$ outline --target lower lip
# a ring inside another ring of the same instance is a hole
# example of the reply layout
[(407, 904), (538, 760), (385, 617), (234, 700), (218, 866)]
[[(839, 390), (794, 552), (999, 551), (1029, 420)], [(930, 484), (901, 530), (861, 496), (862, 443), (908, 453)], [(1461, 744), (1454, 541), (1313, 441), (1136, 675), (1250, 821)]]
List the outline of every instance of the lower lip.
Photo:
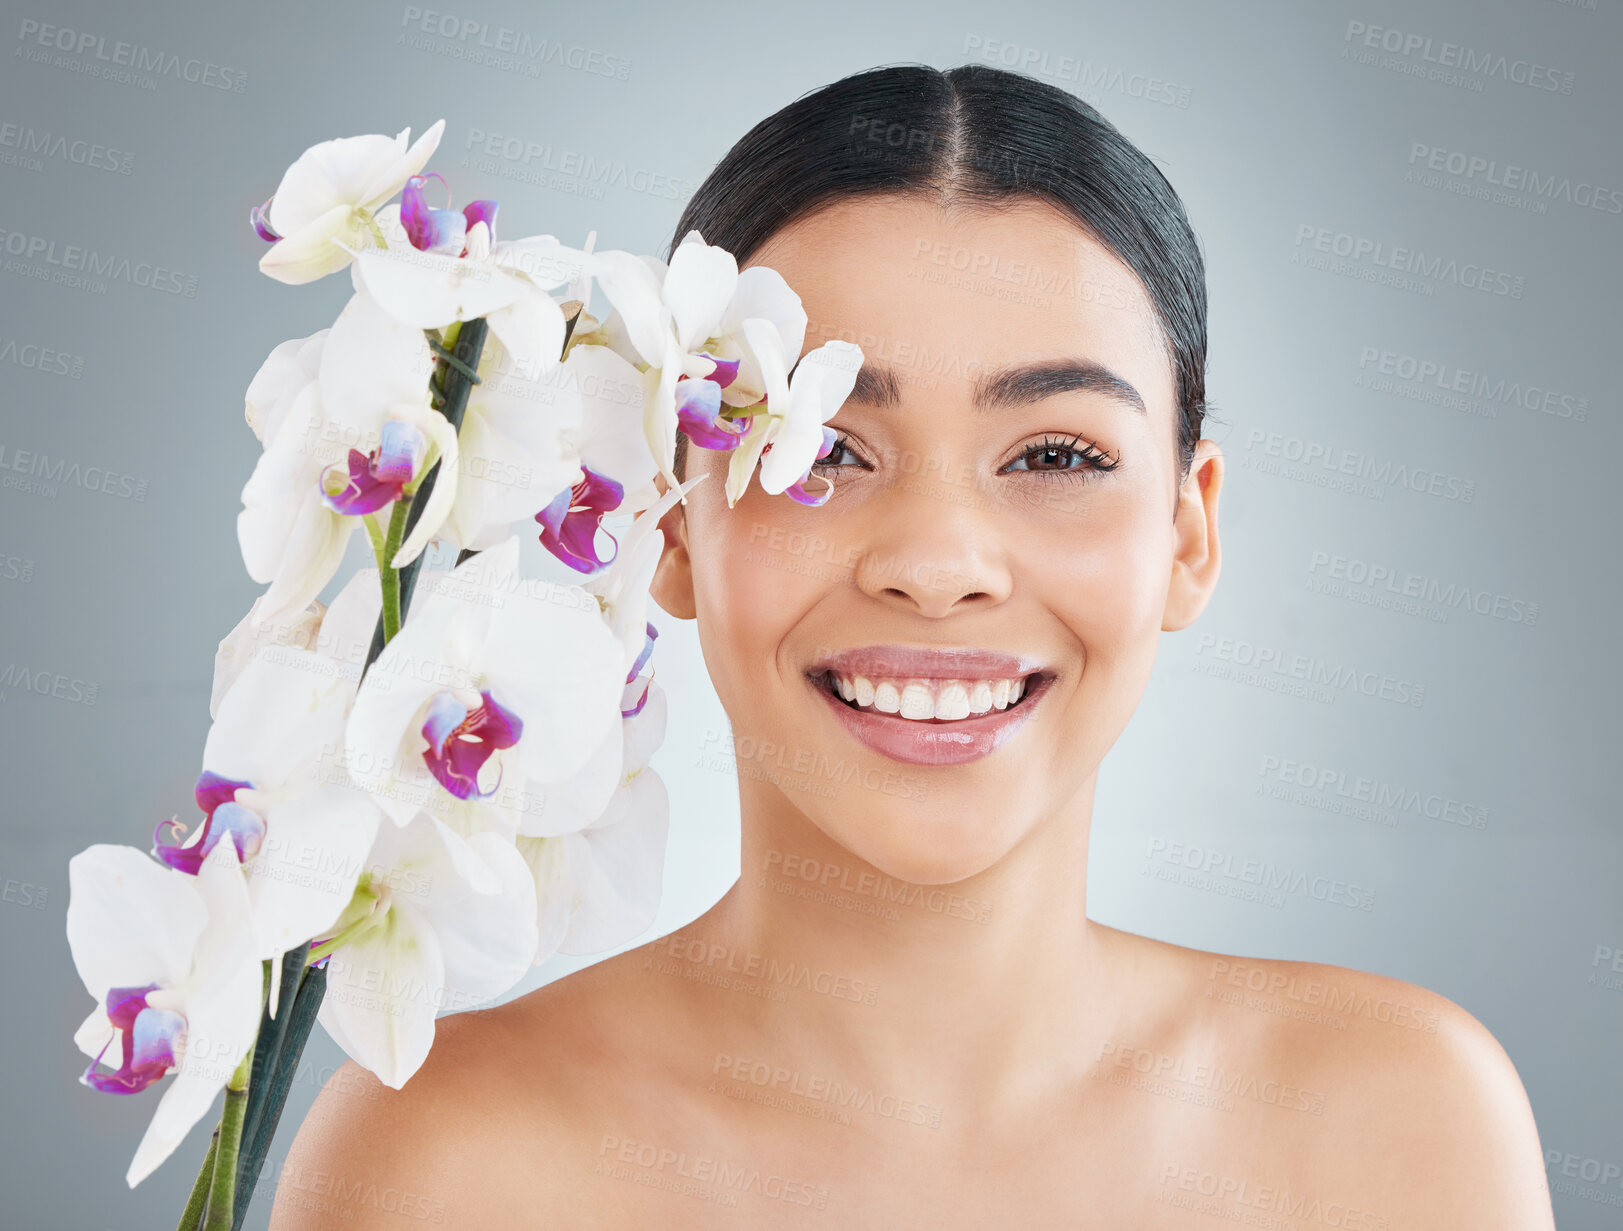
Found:
[(1053, 677), (1043, 677), (1028, 686), (1029, 691), (1019, 704), (1008, 709), (950, 722), (909, 720), (896, 715), (853, 709), (809, 676), (808, 683), (826, 701), (839, 721), (859, 741), (874, 752), (899, 762), (925, 766), (941, 766), (967, 763), (985, 757), (1003, 745), (1031, 717)]

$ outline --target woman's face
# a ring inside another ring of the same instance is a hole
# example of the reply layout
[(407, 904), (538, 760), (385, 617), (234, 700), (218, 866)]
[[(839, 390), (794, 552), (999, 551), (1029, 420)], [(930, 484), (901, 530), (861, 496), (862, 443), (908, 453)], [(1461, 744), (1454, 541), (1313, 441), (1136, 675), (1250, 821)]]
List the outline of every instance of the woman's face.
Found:
[[(1178, 483), (1173, 372), (1149, 299), (1131, 272), (1065, 216), (1040, 202), (954, 212), (906, 198), (870, 198), (831, 205), (775, 236), (750, 262), (779, 270), (808, 311), (807, 350), (835, 337), (858, 342), (867, 361), (856, 390), (830, 422), (842, 441), (812, 472), (834, 483), (828, 502), (813, 509), (752, 485), (732, 510), (724, 499), (728, 454), (689, 446), (685, 475), (710, 474), (663, 523), (668, 541), (653, 595), (674, 616), (695, 618), (708, 669), (730, 719), (744, 791), (766, 793), (885, 874), (919, 883), (953, 883), (990, 867), (1035, 831), (1069, 813), (1142, 696), (1162, 632), (1195, 619), (1217, 579), (1216, 498), (1223, 463), (1214, 445), (1203, 441), (1187, 482)], [(956, 678), (976, 709), (986, 702), (973, 677), (1031, 674), (1016, 706), (965, 722), (851, 710), (818, 672), (839, 652), (846, 677), (864, 674), (885, 706), (884, 681), (928, 680), (912, 700), (944, 699), (948, 715), (964, 707), (937, 678)], [(1018, 657), (1019, 666), (906, 661), (895, 650), (979, 650)]]

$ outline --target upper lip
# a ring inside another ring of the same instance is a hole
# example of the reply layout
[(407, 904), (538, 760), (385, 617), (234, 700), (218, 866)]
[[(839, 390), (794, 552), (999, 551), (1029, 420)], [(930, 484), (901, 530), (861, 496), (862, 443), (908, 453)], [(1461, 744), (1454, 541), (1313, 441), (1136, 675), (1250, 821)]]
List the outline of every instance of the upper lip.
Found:
[(1032, 657), (976, 647), (934, 647), (882, 644), (825, 652), (816, 659), (807, 672), (814, 676), (826, 671), (871, 677), (908, 677), (946, 679), (1016, 679), (1042, 670), (1042, 665)]

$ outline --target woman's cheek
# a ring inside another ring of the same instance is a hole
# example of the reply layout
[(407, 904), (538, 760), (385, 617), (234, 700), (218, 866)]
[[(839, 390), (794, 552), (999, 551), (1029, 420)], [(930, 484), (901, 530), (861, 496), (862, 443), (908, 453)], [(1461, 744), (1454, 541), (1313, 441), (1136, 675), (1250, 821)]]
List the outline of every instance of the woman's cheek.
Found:
[[(1022, 537), (1021, 561), (1017, 577), (1041, 588), (1045, 606), (1068, 627), (1089, 632), (1086, 641), (1097, 651), (1126, 650), (1135, 642), (1159, 629), (1171, 563), (1169, 519), (1156, 520), (1145, 502), (1104, 494), (1074, 498), (1070, 516), (1035, 517)], [(1088, 499), (1085, 511), (1073, 506), (1082, 499)], [(1053, 497), (1049, 508), (1062, 498)]]

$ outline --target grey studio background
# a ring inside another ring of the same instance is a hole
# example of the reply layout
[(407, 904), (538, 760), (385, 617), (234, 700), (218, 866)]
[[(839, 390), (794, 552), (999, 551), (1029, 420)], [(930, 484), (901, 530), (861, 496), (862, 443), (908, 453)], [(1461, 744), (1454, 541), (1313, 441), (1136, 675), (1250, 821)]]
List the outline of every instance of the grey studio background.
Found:
[[(1476, 1015), (1504, 1044), (1530, 1092), (1563, 1231), (1623, 1226), (1623, 1060), (1623, 907), (1619, 903), (1616, 496), (1618, 289), (1623, 233), (1619, 0), (1102, 4), (1094, 0), (618, 8), (473, 0), (442, 9), (380, 1), (243, 5), (6, 2), (0, 28), (0, 606), (0, 715), (8, 798), (1, 837), (5, 1226), (92, 1228), (173, 1226), (214, 1117), (133, 1194), (122, 1179), (156, 1095), (117, 1100), (84, 1089), (71, 1033), (90, 1007), (64, 942), (68, 858), (96, 840), (145, 845), (156, 821), (188, 809), (206, 732), (214, 649), (259, 592), (238, 556), (234, 517), (260, 447), (243, 421), (243, 390), (272, 346), (328, 325), (350, 291), (347, 276), (296, 289), (263, 277), (247, 215), (306, 146), (331, 137), (448, 123), (435, 159), (457, 198), (497, 197), (506, 238), (533, 233), (661, 254), (686, 197), (738, 135), (786, 101), (849, 72), (886, 63), (991, 61), (1053, 80), (1094, 103), (1155, 159), (1182, 195), (1209, 259), (1212, 423), (1231, 463), (1222, 503), (1225, 567), (1216, 600), (1192, 630), (1165, 637), (1148, 696), (1102, 771), (1089, 880), (1091, 915), (1105, 923), (1198, 948), (1365, 968), (1436, 989)], [(668, 737), (653, 762), (674, 798), (665, 901), (651, 939), (696, 917), (737, 878), (737, 806), (726, 722), (706, 679), (692, 626), (664, 618), (656, 661), (673, 705)], [(292, 1133), (342, 1054), (317, 1030), (247, 1223), (262, 1228)], [(156, 288), (129, 276), (58, 282), (69, 245), (177, 274)], [(122, 41), (194, 68), (119, 80), (97, 56)], [(1359, 892), (1253, 891), (1247, 860)], [(535, 52), (480, 62), (469, 53), (504, 31)], [(51, 479), (59, 463), (114, 472), (111, 487)], [(515, 995), (585, 964), (560, 958), (535, 971)]]

